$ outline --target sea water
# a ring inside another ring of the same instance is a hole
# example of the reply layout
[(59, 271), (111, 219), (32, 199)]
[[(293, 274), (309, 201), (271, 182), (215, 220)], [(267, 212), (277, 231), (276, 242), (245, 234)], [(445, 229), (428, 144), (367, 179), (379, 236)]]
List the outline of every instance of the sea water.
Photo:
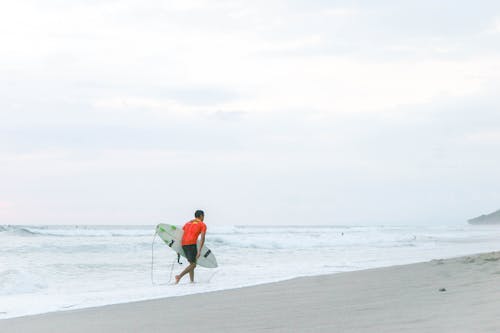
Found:
[(216, 269), (196, 268), (194, 285), (190, 283), (187, 275), (179, 285), (172, 285), (173, 276), (187, 266), (184, 258), (178, 265), (176, 254), (154, 235), (155, 226), (5, 226), (0, 226), (0, 319), (31, 314), (182, 295), (248, 286), (298, 277), (335, 273), (423, 261), (497, 250), (500, 237), (500, 227), (484, 227), (464, 225), (454, 226), (255, 226), (208, 226), (206, 244), (216, 255), (219, 265)]

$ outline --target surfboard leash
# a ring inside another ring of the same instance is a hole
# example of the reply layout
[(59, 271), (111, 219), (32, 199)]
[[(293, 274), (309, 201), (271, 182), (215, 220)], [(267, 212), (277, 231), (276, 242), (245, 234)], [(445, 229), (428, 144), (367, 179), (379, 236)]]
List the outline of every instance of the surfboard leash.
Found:
[(212, 274), (209, 278), (207, 282), (208, 283), (210, 283), (212, 279), (216, 274), (217, 273), (219, 272), (219, 269), (218, 269), (213, 272), (215, 273), (212, 273)]
[(151, 281), (153, 285), (166, 285), (171, 283), (174, 266), (176, 261), (180, 264), (183, 264), (178, 260), (180, 259), (180, 255), (178, 253), (178, 257), (172, 262), (170, 273), (169, 281), (165, 284), (157, 283), (154, 280), (154, 246), (157, 234), (159, 233), (156, 231), (153, 238), (151, 250), (152, 255), (151, 258)]
[(151, 265), (151, 281), (153, 285), (155, 285), (154, 278), (153, 278), (154, 260), (154, 244), (156, 239), (157, 233), (158, 235), (157, 231), (156, 231), (153, 238), (151, 250), (152, 250)]

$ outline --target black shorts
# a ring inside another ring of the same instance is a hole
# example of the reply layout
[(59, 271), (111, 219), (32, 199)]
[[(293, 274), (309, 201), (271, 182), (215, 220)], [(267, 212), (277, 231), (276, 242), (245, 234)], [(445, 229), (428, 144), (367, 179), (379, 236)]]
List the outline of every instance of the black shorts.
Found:
[(191, 244), (193, 245), (183, 245), (182, 247), (186, 256), (187, 260), (191, 263), (196, 263), (197, 249), (197, 245), (195, 244)]

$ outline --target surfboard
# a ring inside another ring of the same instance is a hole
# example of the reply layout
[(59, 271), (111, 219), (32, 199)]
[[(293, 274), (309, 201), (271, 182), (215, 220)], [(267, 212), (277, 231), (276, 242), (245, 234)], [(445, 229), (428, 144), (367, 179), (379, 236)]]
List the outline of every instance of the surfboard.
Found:
[[(183, 229), (179, 226), (167, 224), (157, 224), (156, 231), (159, 236), (171, 249), (185, 258), (186, 256), (182, 248), (181, 242), (183, 234)], [(197, 265), (208, 268), (214, 268), (218, 267), (217, 261), (213, 253), (209, 248), (204, 245), (201, 250), (201, 254), (197, 261)], [(201, 242), (198, 241), (198, 248)]]

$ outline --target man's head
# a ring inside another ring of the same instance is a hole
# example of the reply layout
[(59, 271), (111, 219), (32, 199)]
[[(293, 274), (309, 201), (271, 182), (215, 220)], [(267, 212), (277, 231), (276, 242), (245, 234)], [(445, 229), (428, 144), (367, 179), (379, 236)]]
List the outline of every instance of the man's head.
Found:
[(195, 218), (200, 219), (202, 222), (204, 219), (204, 212), (201, 210), (197, 210), (195, 213)]

